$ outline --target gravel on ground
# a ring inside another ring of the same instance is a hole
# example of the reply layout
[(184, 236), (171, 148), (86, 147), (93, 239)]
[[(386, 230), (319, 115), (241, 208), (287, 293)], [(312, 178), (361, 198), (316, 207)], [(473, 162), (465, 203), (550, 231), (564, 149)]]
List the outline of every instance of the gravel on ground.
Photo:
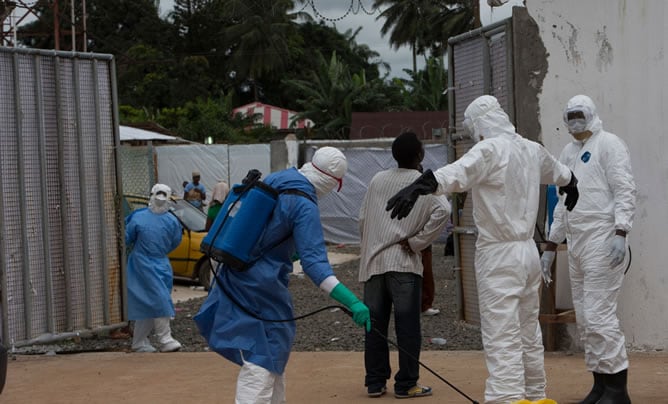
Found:
[[(439, 309), (440, 313), (434, 316), (421, 316), (422, 332), (423, 337), (422, 350), (482, 350), (482, 343), (479, 327), (470, 325), (458, 319), (453, 271), (453, 257), (444, 255), (444, 245), (436, 243), (433, 247), (433, 267), (436, 289), (433, 307)], [(343, 311), (336, 309), (328, 309), (297, 321), (297, 332), (293, 351), (364, 351), (364, 334)], [(43, 345), (35, 345), (19, 348), (14, 352), (19, 354), (64, 353), (71, 353), (101, 351), (130, 351), (130, 338), (114, 338), (107, 332), (70, 339), (53, 344)], [(205, 298), (196, 298), (175, 304), (177, 314), (171, 323), (172, 335), (183, 344), (182, 351), (191, 352), (207, 351), (208, 347), (205, 340), (201, 337), (192, 318), (197, 313)], [(335, 301), (328, 297), (305, 276), (301, 275), (291, 276), (290, 287), (296, 316), (304, 315), (327, 306), (339, 305)], [(363, 294), (363, 286), (358, 280), (359, 259), (355, 259), (333, 267), (338, 279), (361, 298)], [(359, 254), (359, 246), (353, 245), (341, 246), (329, 245), (329, 251), (334, 252), (352, 254)], [(446, 344), (432, 343), (430, 339), (435, 337), (446, 339)], [(391, 341), (396, 341), (392, 322), (388, 336)], [(397, 350), (391, 345), (391, 350)]]

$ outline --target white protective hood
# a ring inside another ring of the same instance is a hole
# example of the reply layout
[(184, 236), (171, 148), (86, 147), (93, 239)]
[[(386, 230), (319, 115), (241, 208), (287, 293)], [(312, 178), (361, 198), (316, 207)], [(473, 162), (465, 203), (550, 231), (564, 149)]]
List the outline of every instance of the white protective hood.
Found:
[(333, 189), (338, 186), (337, 192), (341, 188), (343, 178), (347, 170), (347, 161), (345, 156), (339, 149), (332, 147), (322, 147), (317, 150), (313, 156), (311, 162), (304, 164), (299, 170), (301, 174), (305, 176), (314, 187), (319, 198), (328, 193)]
[(159, 214), (167, 212), (169, 208), (168, 200), (171, 195), (171, 188), (164, 184), (156, 184), (152, 187), (149, 202), (149, 209), (154, 213)]
[(592, 99), (585, 95), (576, 95), (569, 100), (563, 113), (563, 119), (568, 127), (567, 113), (575, 111), (582, 111), (586, 120), (586, 125), (585, 129), (595, 134), (602, 130), (602, 122), (597, 114), (596, 107)]
[(467, 107), (464, 113), (464, 118), (471, 120), (473, 131), (472, 137), (475, 142), (479, 141), (481, 137), (488, 138), (492, 138), (505, 133), (511, 135), (516, 135), (515, 128), (510, 121), (509, 117), (501, 107), (496, 98), (488, 95), (484, 95), (477, 98)]

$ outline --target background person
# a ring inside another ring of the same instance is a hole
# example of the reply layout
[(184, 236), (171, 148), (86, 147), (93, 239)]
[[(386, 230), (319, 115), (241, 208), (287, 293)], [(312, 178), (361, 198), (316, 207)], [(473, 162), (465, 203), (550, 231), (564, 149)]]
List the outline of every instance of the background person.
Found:
[(180, 244), (182, 236), (182, 228), (175, 216), (169, 213), (168, 199), (172, 190), (165, 184), (155, 184), (152, 188), (148, 207), (134, 211), (126, 220), (126, 231), (125, 238), (126, 244), (131, 250), (128, 256), (127, 274), (128, 300), (128, 319), (134, 321), (132, 348), (134, 352), (155, 352), (156, 348), (151, 345), (148, 336), (154, 329), (161, 345), (160, 350), (164, 352), (177, 351), (182, 345), (171, 336), (170, 320), (175, 314), (171, 296), (173, 281), (173, 274), (168, 254)]
[(414, 211), (403, 221), (394, 221), (382, 207), (390, 197), (420, 176), (418, 167), (424, 156), (423, 145), (414, 133), (409, 132), (399, 135), (392, 143), (392, 155), (398, 164), (397, 168), (381, 171), (372, 178), (360, 209), (359, 220), (361, 241), (360, 254), (359, 281), (364, 283), (364, 302), (369, 307), (374, 331), (365, 334), (365, 384), (368, 396), (375, 397), (384, 394), (386, 390), (386, 381), (392, 376), (387, 338), (390, 317), (393, 307), (397, 344), (403, 349), (398, 351), (399, 367), (394, 379), (394, 393), (396, 398), (406, 398), (432, 395), (432, 388), (419, 385), (419, 359), (422, 340), (420, 315), (421, 311), (423, 276), (422, 253), (443, 230), (450, 212), (450, 205), (444, 196), (430, 196), (417, 202)]
[(285, 403), (285, 370), (295, 336), (296, 325), (294, 321), (281, 322), (265, 321), (261, 319), (289, 319), (294, 317), (292, 301), (288, 287), (289, 277), (293, 267), (291, 257), (298, 252), (304, 273), (317, 285), (331, 297), (352, 311), (354, 323), (370, 329), (369, 310), (347, 287), (338, 281), (328, 261), (317, 200), (336, 187), (340, 188), (347, 169), (347, 161), (342, 152), (332, 147), (323, 147), (316, 151), (311, 161), (298, 169), (292, 168), (270, 174), (263, 182), (279, 191), (293, 190), (302, 193), (284, 192), (279, 194), (277, 205), (255, 250), (260, 258), (244, 272), (235, 271), (224, 265), (218, 271), (218, 279), (214, 284), (207, 299), (194, 319), (212, 350), (241, 366), (237, 381), (236, 403)]
[(533, 238), (539, 204), (540, 183), (557, 183), (568, 195), (566, 202), (571, 210), (577, 201), (576, 179), (567, 166), (560, 163), (542, 146), (519, 135), (494, 96), (480, 96), (465, 109), (463, 127), (477, 143), (456, 161), (434, 172), (428, 170), (412, 184), (400, 191), (388, 201), (387, 209), (400, 219), (409, 214), (419, 196), (434, 193), (462, 192), (470, 189), (472, 194), (473, 216), (478, 232), (475, 255), (475, 266), (481, 324), (481, 331), (489, 377), (486, 382), (485, 403), (506, 403), (524, 399), (535, 401), (545, 398), (545, 386), (544, 355), (539, 320), (539, 289), (541, 281), (541, 267), (539, 255)]
[(579, 178), (578, 188), (587, 191), (588, 197), (580, 201), (575, 209), (567, 211), (557, 204), (549, 234), (549, 242), (542, 259), (543, 270), (549, 274), (557, 246), (566, 238), (568, 246), (569, 272), (578, 333), (584, 345), (586, 368), (593, 373), (594, 384), (590, 392), (581, 403), (620, 404), (630, 403), (627, 388), (628, 359), (625, 347), (625, 337), (621, 330), (616, 312), (617, 300), (624, 276), (624, 260), (626, 249), (626, 236), (631, 229), (635, 212), (636, 188), (632, 172), (629, 152), (625, 142), (615, 135), (604, 130), (593, 101), (585, 95), (578, 95), (569, 100), (564, 111), (564, 120), (574, 140), (563, 148), (560, 158)]
[(184, 195), (183, 199), (187, 201), (199, 209), (203, 210), (204, 201), (206, 198), (206, 191), (204, 185), (200, 183), (200, 178), (201, 176), (199, 171), (192, 171), (192, 182), (188, 183), (184, 188)]
[(207, 218), (205, 227), (205, 231), (209, 231), (209, 230), (221, 208), (229, 192), (229, 186), (225, 181), (220, 180), (214, 187), (212, 193), (212, 198), (211, 202), (207, 211)]

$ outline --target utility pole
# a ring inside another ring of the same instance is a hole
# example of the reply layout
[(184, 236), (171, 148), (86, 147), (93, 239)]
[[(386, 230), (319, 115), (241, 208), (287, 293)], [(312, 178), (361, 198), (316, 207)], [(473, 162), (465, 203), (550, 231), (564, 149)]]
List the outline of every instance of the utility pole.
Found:
[(75, 9), (74, 0), (70, 0), (71, 10), (71, 51), (74, 52), (76, 51), (76, 28), (75, 13)]
[(59, 40), (60, 38), (59, 15), (59, 13), (58, 0), (54, 0), (53, 3), (53, 7), (54, 29), (54, 46), (55, 50), (60, 50)]
[(83, 52), (87, 52), (87, 26), (86, 22), (87, 18), (86, 11), (86, 0), (82, 0), (82, 23), (83, 23), (82, 27), (83, 41), (82, 48)]
[(473, 28), (475, 29), (481, 27), (480, 12), (480, 0), (472, 0), (474, 20), (473, 24)]

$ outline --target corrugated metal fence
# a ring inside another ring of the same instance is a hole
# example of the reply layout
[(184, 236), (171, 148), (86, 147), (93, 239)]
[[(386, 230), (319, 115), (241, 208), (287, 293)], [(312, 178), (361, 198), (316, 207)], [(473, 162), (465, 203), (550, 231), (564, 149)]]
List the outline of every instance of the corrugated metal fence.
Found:
[(0, 253), (2, 334), (4, 345), (16, 346), (62, 338), (87, 330), (101, 329), (123, 322), (123, 260), (122, 223), (118, 214), (120, 187), (116, 151), (119, 144), (115, 120), (115, 75), (112, 55), (79, 54), (0, 47), (0, 234)]

